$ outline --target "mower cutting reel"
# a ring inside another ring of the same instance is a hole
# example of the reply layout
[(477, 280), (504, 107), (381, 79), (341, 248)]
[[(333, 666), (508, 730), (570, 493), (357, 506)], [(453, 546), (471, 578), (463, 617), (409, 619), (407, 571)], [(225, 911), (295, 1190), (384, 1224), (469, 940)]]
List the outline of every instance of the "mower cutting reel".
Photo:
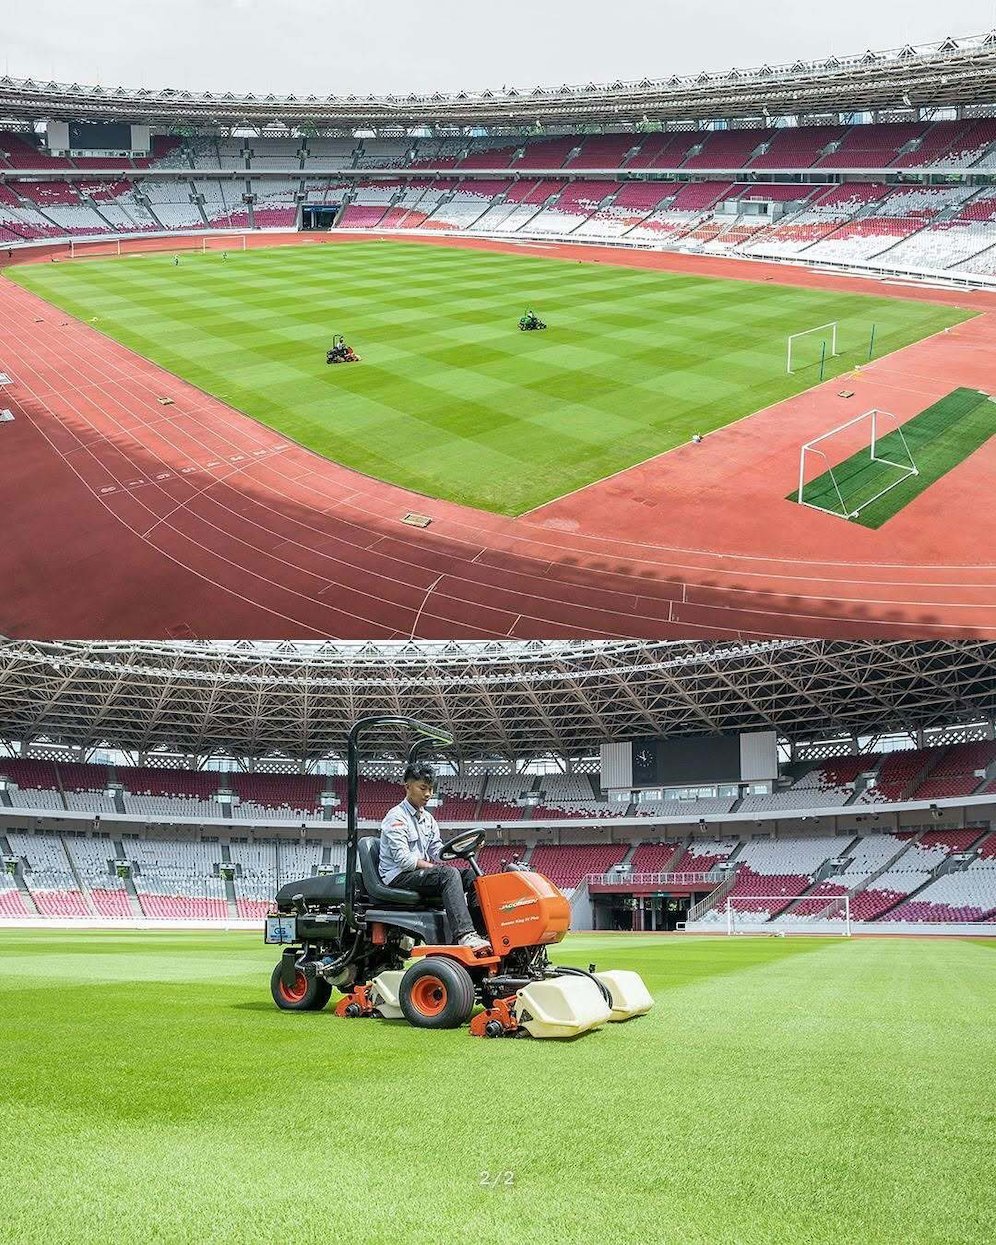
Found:
[(319, 1010), (328, 1003), (334, 986), (342, 994), (334, 1009), (340, 1018), (406, 1018), (414, 1027), (432, 1029), (460, 1028), (469, 1022), (472, 1035), (570, 1038), (649, 1011), (653, 1001), (638, 974), (622, 970), (604, 973), (550, 964), (547, 950), (569, 932), (570, 906), (562, 891), (541, 874), (508, 865), (498, 873), (484, 874), (475, 856), (484, 839), (484, 830), (463, 830), (443, 845), (441, 859), (464, 859), (474, 876), (470, 907), (478, 929), (490, 942), (490, 951), (455, 944), (446, 911), (416, 893), (384, 884), (379, 875), (379, 838), (358, 836), (358, 739), (365, 730), (402, 725), (418, 736), (408, 758), (412, 761), (428, 743), (452, 744), (449, 733), (403, 717), (373, 717), (356, 722), (348, 736), (346, 873), (302, 879), (279, 888), (275, 913), (266, 918), (265, 942), (284, 946), (271, 978), (271, 993), (278, 1008), (293, 1011)]

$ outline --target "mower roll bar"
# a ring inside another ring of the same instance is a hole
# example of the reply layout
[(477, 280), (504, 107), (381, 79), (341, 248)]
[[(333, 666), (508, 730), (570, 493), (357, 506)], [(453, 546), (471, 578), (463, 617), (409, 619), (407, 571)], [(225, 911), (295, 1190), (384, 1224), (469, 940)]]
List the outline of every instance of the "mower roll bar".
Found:
[(358, 831), (359, 740), (362, 735), (376, 729), (394, 726), (401, 726), (413, 732), (418, 737), (409, 752), (408, 761), (416, 759), (419, 751), (429, 743), (448, 745), (454, 743), (454, 737), (445, 729), (429, 725), (408, 717), (397, 715), (372, 715), (359, 720), (352, 726), (347, 738), (347, 849), (343, 915), (347, 924), (354, 929), (358, 928), (354, 910)]

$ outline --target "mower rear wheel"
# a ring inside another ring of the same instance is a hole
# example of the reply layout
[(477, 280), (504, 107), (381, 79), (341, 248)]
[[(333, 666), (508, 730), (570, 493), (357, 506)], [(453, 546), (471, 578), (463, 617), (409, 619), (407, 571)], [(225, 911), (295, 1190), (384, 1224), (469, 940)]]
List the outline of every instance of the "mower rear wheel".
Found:
[(289, 988), (283, 983), (281, 966), (278, 962), (271, 976), (271, 994), (276, 1005), (282, 1010), (301, 1011), (319, 1010), (325, 1007), (331, 997), (332, 987), (328, 982), (316, 977), (308, 977), (298, 968), (293, 986)]
[(431, 956), (420, 960), (405, 972), (399, 987), (399, 1003), (406, 1018), (413, 1026), (437, 1029), (448, 1029), (460, 1027), (468, 1021), (475, 1005), (475, 988), (469, 973), (461, 964), (441, 956)]

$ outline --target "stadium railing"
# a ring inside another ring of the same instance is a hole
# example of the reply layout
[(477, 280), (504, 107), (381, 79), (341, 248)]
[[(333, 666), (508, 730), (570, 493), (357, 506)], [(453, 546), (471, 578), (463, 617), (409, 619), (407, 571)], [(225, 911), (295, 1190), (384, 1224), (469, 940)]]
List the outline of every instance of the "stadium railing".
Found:
[(624, 871), (613, 871), (606, 873), (593, 873), (585, 875), (582, 880), (589, 886), (661, 887), (676, 886), (687, 887), (718, 884), (724, 880), (727, 875), (720, 871), (698, 872), (632, 873)]

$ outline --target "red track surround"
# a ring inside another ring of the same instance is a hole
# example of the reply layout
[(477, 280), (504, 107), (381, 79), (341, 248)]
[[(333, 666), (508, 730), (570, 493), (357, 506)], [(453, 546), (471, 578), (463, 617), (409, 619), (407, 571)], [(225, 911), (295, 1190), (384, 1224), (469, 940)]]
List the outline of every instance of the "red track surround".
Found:
[[(552, 244), (533, 248), (550, 257), (916, 298), (980, 310), (975, 319), (875, 362), (846, 381), (856, 398), (842, 403), (839, 378), (719, 431), (513, 519), (426, 498), (326, 461), (150, 363), (9, 281), (0, 281), (0, 367), (15, 379), (2, 396), (16, 420), (0, 426), (4, 524), (0, 553), (0, 632), (12, 637), (89, 638), (245, 637), (249, 638), (726, 637), (809, 636), (839, 638), (996, 637), (996, 437), (875, 532), (784, 501), (797, 477), (799, 443), (874, 405), (908, 418), (960, 384), (996, 393), (996, 294), (889, 285), (761, 262)], [(344, 244), (373, 235), (250, 236), (249, 245), (324, 241)], [(405, 236), (404, 240), (521, 252), (521, 244)], [(400, 522), (409, 509), (430, 514), (433, 524), (421, 531)], [(62, 245), (16, 256), (18, 262), (67, 253)], [(136, 251), (157, 244), (136, 239)]]

